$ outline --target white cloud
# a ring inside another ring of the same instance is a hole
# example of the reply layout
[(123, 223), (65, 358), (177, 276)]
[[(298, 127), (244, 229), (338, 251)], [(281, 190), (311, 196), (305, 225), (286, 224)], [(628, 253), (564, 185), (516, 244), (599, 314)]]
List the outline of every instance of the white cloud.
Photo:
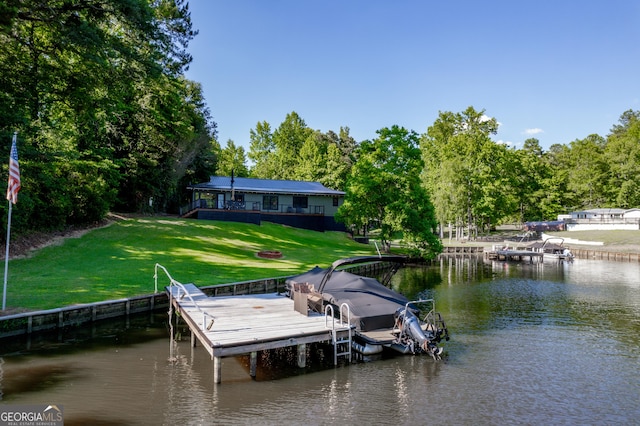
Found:
[(531, 135), (539, 134), (540, 133), (544, 133), (544, 131), (542, 129), (538, 128), (528, 128), (530, 129), (525, 129), (524, 134)]
[[(490, 117), (485, 114), (483, 114), (480, 119), (480, 122), (485, 122), (490, 120), (494, 118), (492, 117)], [(502, 124), (502, 123), (498, 121), (496, 121), (499, 128)]]

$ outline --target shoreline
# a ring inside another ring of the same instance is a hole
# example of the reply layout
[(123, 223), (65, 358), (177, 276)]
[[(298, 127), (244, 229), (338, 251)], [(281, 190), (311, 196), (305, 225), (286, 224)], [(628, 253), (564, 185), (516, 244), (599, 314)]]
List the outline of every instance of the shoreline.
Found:
[[(602, 242), (589, 241), (578, 239), (577, 242), (570, 241), (564, 244), (566, 246), (571, 249), (585, 250), (606, 252), (630, 254), (640, 254), (640, 244), (621, 243), (619, 244), (609, 244)], [(495, 245), (506, 244), (518, 246), (523, 246), (531, 244), (533, 242), (527, 242), (519, 243), (511, 240), (489, 241), (460, 241), (452, 240), (450, 243), (448, 239), (443, 239), (442, 242), (444, 247), (462, 247), (466, 246), (481, 247), (485, 249), (490, 249)]]

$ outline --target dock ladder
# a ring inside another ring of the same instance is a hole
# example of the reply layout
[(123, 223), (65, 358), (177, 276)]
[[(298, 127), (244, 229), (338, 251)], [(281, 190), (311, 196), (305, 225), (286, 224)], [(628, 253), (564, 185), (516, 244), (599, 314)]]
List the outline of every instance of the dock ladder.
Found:
[[(332, 343), (334, 347), (334, 365), (337, 365), (338, 357), (342, 356), (347, 357), (348, 362), (351, 362), (352, 334), (352, 327), (350, 321), (350, 307), (344, 302), (340, 307), (340, 313), (339, 318), (334, 317), (333, 305), (325, 305), (325, 324), (327, 328), (330, 328), (332, 336)], [(339, 332), (346, 332), (346, 336), (342, 334), (338, 336)], [(331, 317), (331, 324), (327, 323)], [(345, 310), (346, 312), (346, 320), (345, 317)]]

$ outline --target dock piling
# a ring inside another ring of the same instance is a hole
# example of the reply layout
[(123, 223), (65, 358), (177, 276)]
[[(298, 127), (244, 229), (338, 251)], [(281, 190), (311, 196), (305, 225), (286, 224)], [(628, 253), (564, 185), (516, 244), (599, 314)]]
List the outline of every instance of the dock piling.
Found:
[(221, 382), (221, 376), (222, 358), (220, 357), (214, 356), (213, 359), (214, 380), (214, 384), (220, 384)]
[(305, 368), (306, 366), (306, 344), (302, 343), (304, 344), (299, 344), (297, 347), (297, 357), (298, 361), (297, 363), (299, 368)]
[(250, 353), (250, 377), (254, 379), (256, 378), (257, 366), (257, 353), (258, 352), (254, 351)]

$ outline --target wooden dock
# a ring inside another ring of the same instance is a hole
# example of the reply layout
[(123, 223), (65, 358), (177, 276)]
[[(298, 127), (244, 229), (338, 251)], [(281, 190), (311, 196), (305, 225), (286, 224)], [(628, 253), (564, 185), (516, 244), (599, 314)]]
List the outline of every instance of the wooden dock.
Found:
[(443, 249), (442, 254), (475, 254), (484, 252), (484, 246), (476, 246), (468, 245), (466, 246), (444, 246)]
[(172, 306), (178, 310), (191, 332), (191, 343), (194, 347), (197, 339), (210, 354), (214, 362), (214, 383), (221, 383), (221, 358), (243, 354), (250, 354), (250, 376), (255, 377), (258, 351), (296, 346), (298, 350), (298, 367), (304, 367), (306, 362), (306, 344), (320, 342), (333, 342), (349, 334), (350, 327), (342, 325), (331, 317), (311, 312), (302, 313), (294, 309), (294, 300), (276, 293), (229, 296), (209, 297), (193, 284), (167, 286)]
[(529, 250), (500, 249), (494, 251), (486, 253), (488, 257), (504, 261), (522, 261), (528, 258), (529, 262), (532, 263), (534, 259), (539, 260), (543, 260), (543, 253)]

